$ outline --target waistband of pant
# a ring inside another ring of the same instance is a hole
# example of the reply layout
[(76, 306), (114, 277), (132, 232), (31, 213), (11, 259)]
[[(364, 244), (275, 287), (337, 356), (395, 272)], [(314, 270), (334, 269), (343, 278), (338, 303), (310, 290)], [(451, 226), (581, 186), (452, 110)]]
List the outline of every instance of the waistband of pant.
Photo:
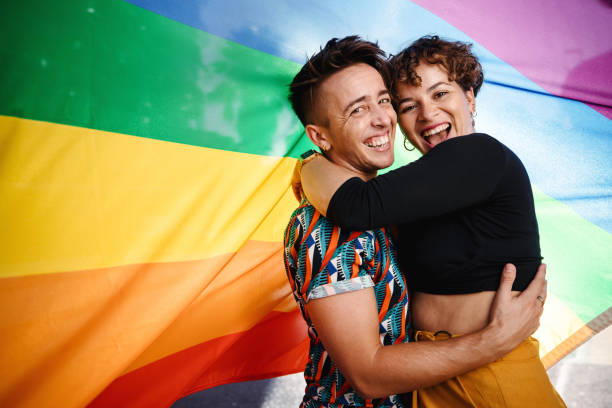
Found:
[[(513, 350), (505, 356), (500, 359), (501, 360), (523, 359), (529, 357), (538, 357), (539, 343), (537, 339), (531, 336), (522, 342)], [(415, 330), (413, 337), (413, 340), (417, 342), (430, 341), (437, 341), (448, 340), (448, 339), (461, 336), (462, 335), (455, 335), (443, 330), (435, 332), (419, 330)]]
[(458, 337), (461, 335), (454, 335), (447, 331), (442, 330), (435, 332), (420, 330), (415, 331), (413, 336), (415, 341), (433, 341), (446, 340), (454, 337)]

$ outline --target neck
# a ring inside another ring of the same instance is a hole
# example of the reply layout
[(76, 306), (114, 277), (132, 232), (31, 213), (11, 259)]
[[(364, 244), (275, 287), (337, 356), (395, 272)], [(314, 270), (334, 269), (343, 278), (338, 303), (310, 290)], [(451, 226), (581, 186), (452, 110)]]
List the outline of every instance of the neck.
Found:
[(354, 176), (359, 177), (363, 180), (367, 181), (377, 176), (377, 170), (367, 171), (362, 170), (354, 167), (349, 162), (345, 160), (341, 157), (336, 156), (327, 152), (326, 157), (328, 160), (341, 167), (348, 170), (354, 174)]
[(377, 176), (377, 171), (372, 172), (374, 173), (362, 174), (360, 174), (359, 177), (360, 177), (364, 180), (367, 181)]

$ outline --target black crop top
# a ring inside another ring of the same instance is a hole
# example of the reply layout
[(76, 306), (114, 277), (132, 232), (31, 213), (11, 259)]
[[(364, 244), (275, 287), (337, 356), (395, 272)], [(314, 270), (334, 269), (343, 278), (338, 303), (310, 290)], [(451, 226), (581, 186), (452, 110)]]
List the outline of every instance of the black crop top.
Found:
[(524, 290), (533, 278), (541, 261), (538, 230), (530, 181), (522, 163), (512, 151), (495, 139), (485, 134), (472, 134), (447, 140), (416, 161), (365, 182), (357, 177), (345, 182), (333, 196), (329, 204), (327, 215), (336, 225), (355, 230), (363, 230), (398, 224), (400, 232), (399, 241), (400, 262), (406, 274), (410, 289), (433, 294), (452, 294), (471, 293), (498, 289), (503, 266), (509, 262), (517, 266), (517, 276), (513, 286), (513, 290)]

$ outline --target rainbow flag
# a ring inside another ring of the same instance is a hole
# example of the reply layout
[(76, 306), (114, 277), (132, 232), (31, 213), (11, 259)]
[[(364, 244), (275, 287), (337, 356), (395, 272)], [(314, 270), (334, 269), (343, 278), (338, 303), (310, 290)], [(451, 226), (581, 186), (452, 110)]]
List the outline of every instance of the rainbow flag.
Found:
[[(303, 370), (307, 345), (306, 330), (286, 282), (281, 253), (282, 232), (295, 203), (288, 184), (296, 157), (310, 146), (286, 99), (286, 87), (307, 56), (330, 38), (358, 33), (393, 53), (425, 33), (472, 42), (484, 65), (487, 80), (477, 100), (477, 131), (488, 132), (510, 146), (523, 160), (534, 184), (543, 255), (549, 266), (549, 296), (539, 335), (545, 364), (550, 365), (612, 321), (612, 99), (611, 9), (606, 2), (449, 1), (377, 2), (304, 1), (136, 0), (67, 0), (56, 2), (26, 0), (0, 5), (0, 301), (0, 407), (163, 407), (192, 392), (225, 383), (271, 377)], [(415, 159), (398, 144), (396, 166)]]

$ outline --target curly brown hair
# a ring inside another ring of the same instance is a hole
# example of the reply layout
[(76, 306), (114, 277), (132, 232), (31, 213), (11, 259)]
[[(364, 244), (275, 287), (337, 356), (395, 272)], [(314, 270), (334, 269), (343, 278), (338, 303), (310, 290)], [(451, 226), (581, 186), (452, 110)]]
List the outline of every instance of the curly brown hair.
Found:
[(416, 74), (415, 69), (421, 62), (432, 64), (439, 64), (448, 72), (449, 80), (454, 81), (466, 92), (472, 87), (475, 97), (483, 82), (484, 78), (482, 67), (476, 56), (471, 53), (472, 44), (460, 42), (445, 41), (435, 36), (424, 36), (416, 40), (409, 46), (396, 55), (392, 56), (389, 61), (391, 74), (391, 89), (395, 89), (396, 83), (405, 82), (419, 87), (422, 79)]

